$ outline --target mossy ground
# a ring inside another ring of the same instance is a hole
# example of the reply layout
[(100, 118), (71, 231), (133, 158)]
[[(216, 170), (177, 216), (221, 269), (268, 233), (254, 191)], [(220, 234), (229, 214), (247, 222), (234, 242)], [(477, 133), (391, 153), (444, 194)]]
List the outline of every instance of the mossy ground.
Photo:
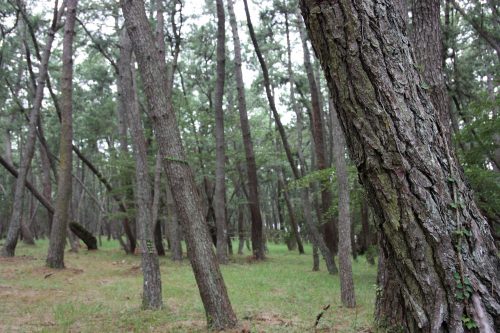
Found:
[[(47, 241), (39, 241), (36, 246), (19, 245), (14, 258), (0, 258), (0, 332), (206, 332), (206, 325), (203, 308), (193, 275), (188, 260), (178, 263), (161, 257), (164, 309), (157, 311), (145, 311), (141, 309), (142, 276), (139, 256), (125, 255), (115, 242), (105, 242), (99, 250), (90, 252), (82, 248), (79, 253), (65, 252), (66, 270), (56, 270), (45, 268)], [(312, 263), (311, 248), (306, 246), (306, 255), (288, 251), (285, 245), (269, 244), (269, 252), (267, 261), (257, 263), (250, 260), (249, 253), (241, 256), (234, 255), (230, 264), (221, 268), (232, 302), (241, 325), (237, 332), (311, 332), (317, 315), (327, 304), (331, 305), (320, 320), (317, 331), (326, 332), (370, 332), (373, 320), (373, 307), (376, 290), (376, 268), (368, 264), (363, 256), (353, 263), (357, 303), (356, 309), (347, 309), (341, 306), (339, 276), (329, 276), (324, 267), (318, 272), (311, 272)]]

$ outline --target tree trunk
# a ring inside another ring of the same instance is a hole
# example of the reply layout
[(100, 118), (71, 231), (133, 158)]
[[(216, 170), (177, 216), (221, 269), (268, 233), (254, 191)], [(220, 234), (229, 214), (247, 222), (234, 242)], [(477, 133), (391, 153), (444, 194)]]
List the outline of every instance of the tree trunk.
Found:
[(76, 19), (76, 9), (78, 0), (68, 0), (66, 11), (66, 19), (64, 31), (62, 61), (61, 86), (61, 129), (59, 151), (59, 163), (57, 195), (55, 205), (55, 210), (46, 262), (47, 266), (51, 268), (64, 268), (64, 250), (68, 226), (69, 212), (72, 195), (72, 157), (73, 121), (73, 47), (74, 28)]
[(171, 250), (171, 259), (174, 261), (182, 261), (182, 245), (181, 240), (182, 234), (178, 219), (178, 215), (175, 206), (175, 205), (169, 183), (166, 187), (167, 209), (168, 211), (167, 216), (168, 220), (167, 224), (169, 241)]
[(151, 188), (149, 180), (147, 157), (147, 149), (140, 116), (134, 76), (134, 63), (132, 59), (132, 47), (131, 42), (126, 30), (124, 29), (121, 37), (120, 62), (120, 80), (119, 84), (122, 92), (123, 118), (128, 120), (133, 146), (133, 150), (136, 162), (135, 169), (136, 180), (135, 197), (137, 209), (137, 215), (138, 235), (141, 257), (141, 264), (143, 275), (143, 296), (142, 304), (144, 309), (159, 309), (163, 306), (162, 298), (161, 277), (160, 273), (158, 256), (155, 245), (154, 228), (155, 222), (152, 218), (152, 207)]
[[(310, 58), (310, 54), (307, 42), (307, 38), (302, 25), (302, 21), (298, 20), (298, 29), (300, 33), (304, 56), (304, 66), (306, 71), (311, 97), (311, 127), (314, 144), (314, 151), (316, 159), (316, 166), (317, 170), (323, 170), (329, 167), (327, 163), (325, 154), (326, 154), (325, 140), (322, 109), (321, 111), (319, 94)], [(320, 223), (327, 223), (331, 224), (331, 227), (333, 239), (332, 246), (333, 247), (332, 256), (338, 251), (338, 230), (337, 221), (332, 217), (327, 217), (332, 201), (332, 195), (327, 181), (323, 184), (321, 184), (321, 216)], [(299, 12), (296, 16), (300, 19)]]
[(230, 303), (226, 289), (215, 254), (210, 243), (208, 232), (203, 218), (200, 199), (197, 193), (192, 171), (187, 161), (171, 100), (166, 98), (169, 93), (165, 64), (156, 50), (152, 31), (145, 13), (144, 2), (140, 1), (120, 0), (125, 20), (126, 27), (132, 41), (134, 52), (137, 58), (145, 94), (151, 114), (151, 119), (164, 164), (165, 172), (168, 177), (174, 196), (177, 212), (185, 232), (188, 246), (189, 256), (206, 314), (209, 328), (218, 329), (226, 329), (235, 327), (237, 320)]
[[(399, 305), (408, 319), (402, 324), (404, 331), (417, 332), (464, 331), (465, 322), (476, 324), (482, 332), (494, 332), (500, 325), (500, 261), (486, 222), (478, 210), (458, 164), (448, 147), (446, 134), (439, 125), (435, 110), (416, 71), (401, 15), (390, 1), (359, 0), (355, 3), (345, 0), (336, 2), (309, 0), (301, 0), (302, 11), (316, 53), (320, 60), (346, 136), (352, 159), (357, 167), (360, 179), (368, 194), (380, 229), (388, 265), (395, 267), (396, 281), (400, 284), (402, 297)], [(382, 312), (380, 316), (392, 316)]]
[(21, 225), (22, 204), (24, 197), (24, 188), (28, 171), (34, 154), (36, 139), (36, 132), (37, 120), (39, 116), (43, 98), (43, 93), (48, 72), (48, 64), (51, 52), (52, 45), (56, 32), (59, 28), (61, 17), (66, 4), (64, 1), (60, 8), (54, 7), (54, 18), (48, 32), (48, 34), (39, 69), (39, 74), (37, 80), (37, 85), (35, 97), (29, 119), (29, 125), (26, 144), (20, 165), (19, 172), (14, 192), (14, 196), (12, 212), (6, 241), (0, 255), (10, 257), (14, 256), (19, 232)]
[(97, 250), (97, 240), (95, 236), (81, 225), (75, 222), (71, 222), (70, 224), (69, 222), (69, 227), (72, 233), (73, 233), (85, 243), (89, 251), (90, 250)]
[(412, 1), (412, 30), (411, 35), (415, 59), (418, 65), (425, 85), (428, 86), (428, 93), (435, 109), (440, 122), (442, 126), (441, 130), (445, 133), (448, 138), (448, 145), (451, 146), (451, 134), (450, 130), (451, 124), (449, 106), (449, 99), (444, 79), (442, 53), (442, 38), (440, 18), (440, 0), (421, 0), (419, 1)]
[(335, 165), (338, 188), (338, 204), (339, 218), (338, 216), (339, 232), (339, 271), (341, 291), (341, 298), (343, 305), (349, 308), (354, 308), (356, 304), (352, 271), (351, 258), (351, 231), (349, 186), (347, 165), (345, 155), (345, 141), (339, 121), (337, 117), (337, 113), (333, 106), (333, 102), (330, 98), (329, 102), (330, 108), (330, 114), (332, 122), (332, 133), (336, 139), (333, 142), (334, 163)]
[[(244, 206), (241, 202), (238, 206), (238, 237), (239, 241), (238, 246), (238, 255), (242, 255), (243, 253), (244, 244), (245, 240), (244, 231)], [(233, 0), (228, 0), (231, 1)]]
[(156, 249), (159, 256), (165, 256), (165, 251), (163, 243), (161, 221), (158, 217), (159, 209), (160, 205), (161, 189), (161, 155), (157, 152), (154, 177), (153, 190), (152, 216), (152, 221), (155, 226), (154, 230), (155, 244)]
[[(311, 211), (309, 191), (308, 187), (301, 189), (302, 206), (304, 214), (304, 221), (309, 233), (310, 239), (313, 244), (313, 249), (319, 249), (326, 263), (327, 269), (330, 274), (336, 274), (337, 270), (332, 254), (325, 243), (319, 232), (317, 224), (314, 223)], [(292, 106), (296, 115), (297, 131), (297, 142), (299, 162), (301, 167), (301, 172), (300, 176), (304, 176), (307, 168), (303, 154), (301, 149), (303, 145), (302, 140), (303, 121), (302, 123), (303, 116), (298, 104), (296, 103), (295, 94), (295, 80), (292, 68), (291, 55), (291, 50), (289, 32), (288, 15), (285, 15), (285, 24), (287, 35), (288, 73), (290, 81), (290, 98)], [(317, 263), (317, 251), (315, 255), (313, 252), (313, 271), (319, 270), (319, 260)]]
[(217, 239), (216, 252), (219, 263), (226, 264), (228, 260), (227, 245), (227, 224), (225, 210), (225, 159), (224, 118), (223, 105), (225, 70), (225, 17), (223, 0), (216, 0), (217, 24), (217, 46), (216, 55), (217, 59), (216, 70), (215, 97), (214, 100), (215, 122), (216, 150), (215, 190), (214, 197), (214, 207), (217, 232)]
[(242, 66), (241, 48), (236, 19), (233, 6), (233, 0), (228, 0), (228, 10), (233, 38), (235, 59), (234, 58), (235, 68), (235, 77), (238, 95), (238, 105), (240, 121), (247, 166), (248, 188), (249, 195), (248, 199), (251, 216), (251, 233), (253, 253), (256, 259), (261, 260), (265, 258), (264, 249), (264, 242), (262, 232), (262, 218), (260, 209), (258, 185), (257, 170), (252, 140), (246, 105), (245, 90), (243, 81)]
[(289, 214), (289, 218), (292, 231), (298, 247), (299, 254), (305, 254), (304, 249), (301, 237), (299, 232), (297, 223), (294, 214), (294, 210), (290, 200), (288, 191), (283, 174), (282, 168), (278, 173), (278, 181), (280, 182), (284, 197), (285, 201)]

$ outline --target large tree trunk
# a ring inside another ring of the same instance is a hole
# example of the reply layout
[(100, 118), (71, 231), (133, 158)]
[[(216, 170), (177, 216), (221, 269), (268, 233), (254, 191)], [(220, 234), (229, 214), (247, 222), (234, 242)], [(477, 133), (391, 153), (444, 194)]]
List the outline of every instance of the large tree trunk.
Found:
[(155, 222), (152, 218), (152, 207), (151, 188), (149, 180), (147, 157), (147, 149), (140, 116), (134, 77), (134, 73), (132, 55), (132, 46), (126, 30), (123, 30), (121, 38), (120, 61), (120, 80), (119, 84), (122, 92), (123, 118), (129, 120), (131, 134), (136, 164), (135, 168), (136, 182), (135, 195), (137, 210), (137, 216), (136, 220), (141, 258), (141, 264), (143, 275), (143, 296), (142, 304), (145, 309), (158, 309), (162, 307), (162, 293), (158, 254), (154, 245), (155, 241), (153, 231)]
[(216, 0), (217, 24), (217, 49), (216, 53), (217, 57), (216, 72), (215, 95), (214, 100), (215, 122), (216, 150), (215, 190), (214, 197), (214, 207), (217, 231), (217, 238), (216, 251), (219, 262), (224, 264), (228, 262), (227, 243), (227, 227), (225, 209), (225, 157), (224, 124), (223, 100), (224, 92), (225, 70), (225, 18), (223, 0)]
[(200, 199), (197, 193), (192, 171), (187, 161), (171, 100), (167, 98), (169, 94), (165, 63), (156, 50), (152, 31), (145, 13), (144, 2), (140, 1), (120, 0), (125, 20), (125, 24), (133, 45), (134, 52), (137, 58), (146, 97), (156, 137), (162, 157), (166, 174), (170, 182), (172, 191), (176, 194), (174, 198), (178, 215), (180, 219), (186, 235), (190, 260), (198, 286), (201, 298), (205, 308), (208, 326), (215, 329), (233, 328), (237, 322), (236, 317), (232, 309), (215, 254), (210, 243), (208, 232), (202, 212)]
[(76, 18), (76, 9), (78, 0), (68, 0), (66, 11), (66, 19), (64, 30), (62, 61), (63, 62), (61, 78), (61, 129), (59, 151), (59, 163), (57, 195), (55, 205), (55, 211), (50, 235), (50, 239), (46, 263), (49, 268), (64, 268), (64, 250), (68, 226), (69, 212), (72, 195), (72, 167), (73, 111), (73, 96), (72, 92), (73, 88), (73, 45), (74, 29)]
[[(315, 51), (320, 60), (346, 136), (352, 159), (357, 167), (361, 181), (369, 196), (380, 230), (388, 265), (395, 267), (396, 279), (401, 288), (400, 306), (406, 314), (406, 322), (400, 323), (407, 332), (422, 332), (463, 331), (467, 320), (474, 322), (482, 332), (494, 332), (500, 325), (500, 261), (487, 224), (477, 208), (458, 164), (448, 146), (446, 134), (441, 128), (433, 106), (415, 68), (413, 56), (404, 28), (403, 18), (390, 0), (335, 1), (301, 0), (301, 7)], [(392, 314), (378, 313), (382, 317)]]
[(335, 110), (333, 105), (333, 101), (330, 98), (329, 102), (330, 110), (330, 114), (332, 122), (332, 135), (336, 138), (333, 141), (334, 162), (338, 187), (338, 209), (339, 213), (338, 220), (339, 240), (338, 238), (339, 250), (339, 269), (341, 292), (341, 299), (343, 304), (347, 307), (351, 308), (355, 307), (355, 296), (351, 260), (351, 232), (350, 209), (350, 202), (348, 173), (345, 152), (345, 139)]
[(235, 77), (238, 95), (238, 105), (240, 121), (247, 166), (248, 188), (248, 197), (251, 216), (251, 235), (253, 251), (254, 256), (258, 259), (264, 259), (264, 242), (262, 232), (262, 218), (260, 209), (258, 185), (257, 170), (252, 140), (246, 105), (245, 90), (243, 79), (242, 68), (241, 46), (238, 31), (236, 19), (233, 6), (233, 0), (228, 0), (228, 10), (233, 38), (235, 59), (234, 58), (235, 68)]
[(21, 225), (22, 204), (24, 197), (24, 188), (28, 171), (34, 154), (36, 139), (36, 128), (43, 98), (43, 93), (48, 72), (48, 64), (51, 53), (52, 45), (56, 32), (59, 28), (61, 17), (66, 4), (64, 1), (60, 8), (54, 7), (54, 17), (50, 28), (48, 34), (41, 60), (35, 97), (29, 119), (29, 125), (26, 144), (18, 172), (19, 172), (15, 187), (13, 205), (7, 238), (0, 254), (3, 256), (14, 256), (19, 232)]

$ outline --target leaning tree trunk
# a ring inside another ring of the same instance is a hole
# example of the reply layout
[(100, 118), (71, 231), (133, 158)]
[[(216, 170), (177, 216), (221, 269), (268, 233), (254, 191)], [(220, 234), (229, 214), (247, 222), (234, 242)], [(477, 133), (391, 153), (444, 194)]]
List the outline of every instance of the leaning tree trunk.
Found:
[[(399, 305), (405, 311), (406, 321), (399, 323), (404, 330), (412, 332), (462, 332), (466, 326), (477, 325), (482, 332), (494, 332), (496, 327), (500, 327), (500, 261), (487, 224), (477, 208), (460, 168), (452, 153), (426, 89), (417, 72), (401, 15), (392, 2), (387, 0), (332, 1), (301, 0), (302, 10), (315, 51), (320, 60), (346, 136), (352, 159), (357, 167), (360, 179), (368, 194), (376, 216), (388, 265), (394, 267), (401, 294)], [(390, 313), (379, 313), (379, 320), (387, 319)], [(380, 296), (391, 290), (383, 290)]]
[(76, 222), (73, 222), (69, 223), (69, 228), (73, 234), (74, 234), (85, 243), (89, 251), (90, 250), (96, 250), (98, 249), (97, 244), (97, 240), (95, 236), (93, 234), (80, 224)]
[(137, 232), (141, 257), (141, 264), (143, 275), (143, 296), (142, 304), (144, 309), (158, 309), (162, 307), (162, 294), (161, 279), (158, 255), (155, 245), (154, 232), (154, 223), (152, 213), (152, 201), (147, 158), (147, 149), (140, 116), (134, 77), (134, 70), (132, 56), (132, 46), (126, 30), (124, 30), (121, 39), (120, 62), (123, 66), (120, 67), (120, 80), (119, 84), (122, 92), (123, 118), (127, 119), (130, 125), (130, 129), (132, 140), (136, 164), (135, 166), (136, 186), (134, 193), (137, 207)]
[(26, 144), (18, 172), (18, 176), (14, 192), (14, 196), (12, 212), (6, 241), (0, 255), (9, 257), (14, 256), (21, 224), (22, 205), (24, 197), (24, 188), (29, 168), (34, 154), (36, 141), (36, 132), (37, 122), (42, 104), (44, 87), (48, 73), (48, 65), (52, 46), (56, 32), (59, 28), (61, 19), (66, 4), (64, 1), (60, 8), (55, 7), (53, 20), (49, 30), (39, 69), (37, 81), (37, 88), (35, 93), (35, 97), (29, 119), (29, 125)]
[(262, 232), (262, 218), (260, 209), (258, 185), (257, 170), (250, 127), (247, 112), (245, 92), (242, 70), (242, 64), (241, 47), (233, 4), (233, 0), (228, 0), (228, 11), (233, 38), (235, 59), (235, 67), (234, 71), (238, 96), (238, 105), (240, 121), (247, 166), (248, 188), (248, 198), (251, 217), (252, 243), (254, 256), (258, 259), (264, 259), (264, 244)]
[(73, 101), (72, 93), (73, 87), (73, 45), (74, 29), (76, 18), (76, 9), (78, 0), (68, 0), (66, 11), (66, 19), (64, 30), (62, 61), (63, 62), (61, 78), (61, 124), (59, 164), (57, 197), (55, 204), (55, 211), (50, 235), (50, 239), (48, 253), (46, 261), (47, 266), (51, 268), (64, 268), (64, 250), (68, 225), (69, 213), (72, 195), (72, 149), (73, 129), (72, 125)]
[(217, 24), (217, 52), (216, 77), (214, 102), (215, 120), (216, 152), (215, 187), (214, 200), (214, 207), (217, 231), (217, 238), (216, 251), (219, 262), (224, 264), (228, 262), (227, 230), (227, 226), (225, 210), (225, 151), (223, 101), (224, 91), (225, 69), (225, 18), (223, 0), (216, 0)]
[(354, 308), (356, 304), (353, 279), (351, 259), (351, 231), (349, 186), (347, 164), (345, 156), (345, 139), (341, 129), (336, 110), (334, 108), (331, 98), (329, 101), (332, 124), (332, 134), (334, 137), (333, 144), (334, 162), (338, 187), (338, 208), (339, 214), (338, 219), (339, 269), (341, 292), (341, 300), (344, 306), (350, 308)]
[(198, 196), (192, 171), (187, 161), (171, 100), (166, 97), (169, 96), (168, 79), (166, 73), (166, 66), (160, 55), (156, 50), (153, 34), (145, 12), (143, 1), (120, 0), (125, 20), (125, 24), (133, 45), (134, 52), (137, 58), (143, 85), (155, 133), (166, 174), (170, 182), (178, 215), (184, 229), (188, 246), (189, 256), (206, 314), (209, 328), (220, 329), (233, 328), (237, 322), (236, 317), (231, 306), (227, 292), (217, 260), (212, 248), (202, 212), (201, 201)]

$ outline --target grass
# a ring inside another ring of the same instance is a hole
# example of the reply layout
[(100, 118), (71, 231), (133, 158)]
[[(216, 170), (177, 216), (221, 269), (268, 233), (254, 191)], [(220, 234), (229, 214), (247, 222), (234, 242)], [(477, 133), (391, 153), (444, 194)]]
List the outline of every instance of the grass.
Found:
[[(161, 258), (164, 309), (157, 311), (145, 311), (141, 309), (142, 276), (139, 256), (126, 256), (115, 242), (105, 242), (99, 250), (90, 252), (82, 249), (77, 254), (65, 252), (66, 270), (53, 270), (44, 267), (47, 248), (47, 241), (39, 241), (36, 246), (19, 245), (15, 258), (0, 258), (0, 332), (206, 332), (206, 325), (203, 307), (188, 260), (179, 263), (173, 262), (167, 258)], [(233, 257), (231, 264), (221, 267), (233, 306), (241, 325), (238, 331), (265, 332), (305, 332), (312, 331), (317, 314), (327, 305), (331, 305), (321, 319), (317, 329), (324, 332), (370, 332), (372, 325), (375, 293), (376, 268), (367, 264), (364, 257), (360, 257), (353, 265), (357, 304), (355, 310), (341, 307), (339, 277), (328, 275), (324, 266), (320, 272), (312, 272), (311, 248), (306, 248), (307, 255), (300, 255), (296, 252), (289, 252), (284, 245), (269, 244), (268, 260), (259, 264), (249, 260), (249, 254)]]

